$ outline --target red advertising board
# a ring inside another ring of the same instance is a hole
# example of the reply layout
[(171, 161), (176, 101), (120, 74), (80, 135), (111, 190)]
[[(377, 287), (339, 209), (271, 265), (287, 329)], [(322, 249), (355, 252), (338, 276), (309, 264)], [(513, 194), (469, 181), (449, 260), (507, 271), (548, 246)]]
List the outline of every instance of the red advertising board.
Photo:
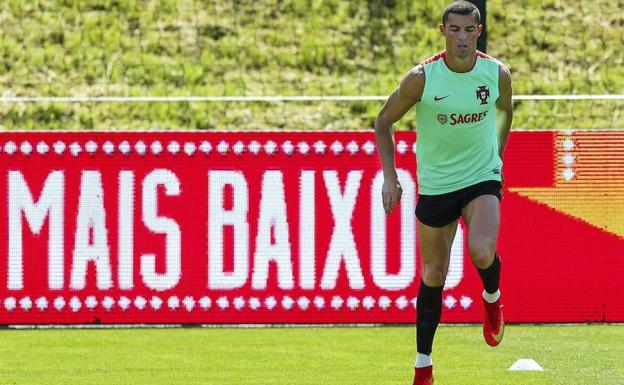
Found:
[[(380, 197), (382, 179), (373, 133), (6, 133), (0, 134), (0, 233), (0, 324), (81, 323), (410, 323), (415, 321), (415, 302), (420, 276), (415, 210), (417, 189), (414, 133), (397, 133), (397, 164), (404, 191), (401, 206), (386, 219)], [(624, 321), (624, 287), (621, 276), (624, 271), (624, 159), (622, 150), (624, 132), (512, 132), (505, 158), (505, 187), (499, 248), (503, 263), (502, 289), (506, 318), (511, 322), (557, 322)], [(468, 255), (466, 228), (460, 225), (454, 244), (444, 296), (443, 322), (480, 322), (482, 285)]]

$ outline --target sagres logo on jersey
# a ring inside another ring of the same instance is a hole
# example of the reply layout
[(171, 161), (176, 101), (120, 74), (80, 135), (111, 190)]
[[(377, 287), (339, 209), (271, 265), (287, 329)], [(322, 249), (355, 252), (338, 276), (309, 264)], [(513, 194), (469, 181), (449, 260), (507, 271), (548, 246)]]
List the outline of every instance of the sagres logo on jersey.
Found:
[(440, 113), (440, 114), (437, 115), (437, 118), (441, 125), (442, 123), (442, 125), (446, 124), (447, 120), (448, 120), (448, 116), (445, 114)]
[(481, 105), (487, 104), (488, 103), (488, 99), (490, 95), (490, 92), (487, 86), (479, 86), (477, 90), (476, 89), (476, 94), (477, 98), (481, 101)]

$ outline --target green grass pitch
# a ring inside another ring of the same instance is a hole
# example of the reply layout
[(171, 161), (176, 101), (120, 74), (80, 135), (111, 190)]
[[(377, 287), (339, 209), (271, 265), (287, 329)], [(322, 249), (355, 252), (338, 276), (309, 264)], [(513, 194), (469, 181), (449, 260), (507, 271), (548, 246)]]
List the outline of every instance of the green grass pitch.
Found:
[[(415, 345), (414, 327), (389, 327), (259, 328), (90, 329), (0, 330), (0, 385), (32, 385), (163, 384), (187, 385), (202, 384), (358, 384), (390, 385), (411, 384)], [(581, 384), (604, 385), (624, 384), (624, 325), (524, 326), (510, 325), (502, 345), (493, 349), (484, 344), (479, 326), (440, 326), (434, 346), (436, 385), (506, 385), (510, 384), (537, 385)], [(507, 370), (518, 358), (532, 358), (544, 367), (545, 372), (511, 372)]]

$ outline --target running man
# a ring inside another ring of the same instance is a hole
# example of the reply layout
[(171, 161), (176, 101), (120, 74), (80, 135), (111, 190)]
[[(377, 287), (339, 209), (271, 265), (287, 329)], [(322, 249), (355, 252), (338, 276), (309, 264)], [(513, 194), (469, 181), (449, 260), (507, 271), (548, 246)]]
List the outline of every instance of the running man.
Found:
[(483, 334), (488, 345), (496, 346), (502, 341), (504, 329), (499, 286), (501, 263), (496, 248), (499, 229), (501, 192), (503, 179), (502, 160), (512, 121), (512, 89), (510, 72), (501, 62), (476, 50), (477, 39), (482, 30), (479, 10), (468, 1), (455, 1), (446, 8), (439, 28), (446, 41), (446, 49), (411, 69), (388, 99), (376, 118), (375, 125), (376, 140), (384, 172), (382, 195), (384, 209), (388, 215), (401, 199), (401, 187), (396, 173), (392, 126), (415, 105), (417, 120), (417, 172), (419, 193), (416, 211), (422, 266), (422, 274), (417, 303), (417, 354), (413, 385), (429, 385), (433, 383), (433, 369), (431, 355), (434, 335), (440, 320), (442, 307), (442, 293), (449, 265), (451, 248), (460, 216), (467, 226), (470, 256), (483, 282), (484, 325)]

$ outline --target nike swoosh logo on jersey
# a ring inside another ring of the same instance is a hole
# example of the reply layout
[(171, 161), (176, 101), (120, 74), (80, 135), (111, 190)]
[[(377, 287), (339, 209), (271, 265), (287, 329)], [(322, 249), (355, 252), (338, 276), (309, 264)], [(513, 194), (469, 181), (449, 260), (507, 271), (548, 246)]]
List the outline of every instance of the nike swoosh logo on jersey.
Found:
[(444, 99), (450, 96), (451, 95), (448, 95), (440, 97), (438, 96), (434, 96), (434, 100), (437, 101), (443, 100)]

